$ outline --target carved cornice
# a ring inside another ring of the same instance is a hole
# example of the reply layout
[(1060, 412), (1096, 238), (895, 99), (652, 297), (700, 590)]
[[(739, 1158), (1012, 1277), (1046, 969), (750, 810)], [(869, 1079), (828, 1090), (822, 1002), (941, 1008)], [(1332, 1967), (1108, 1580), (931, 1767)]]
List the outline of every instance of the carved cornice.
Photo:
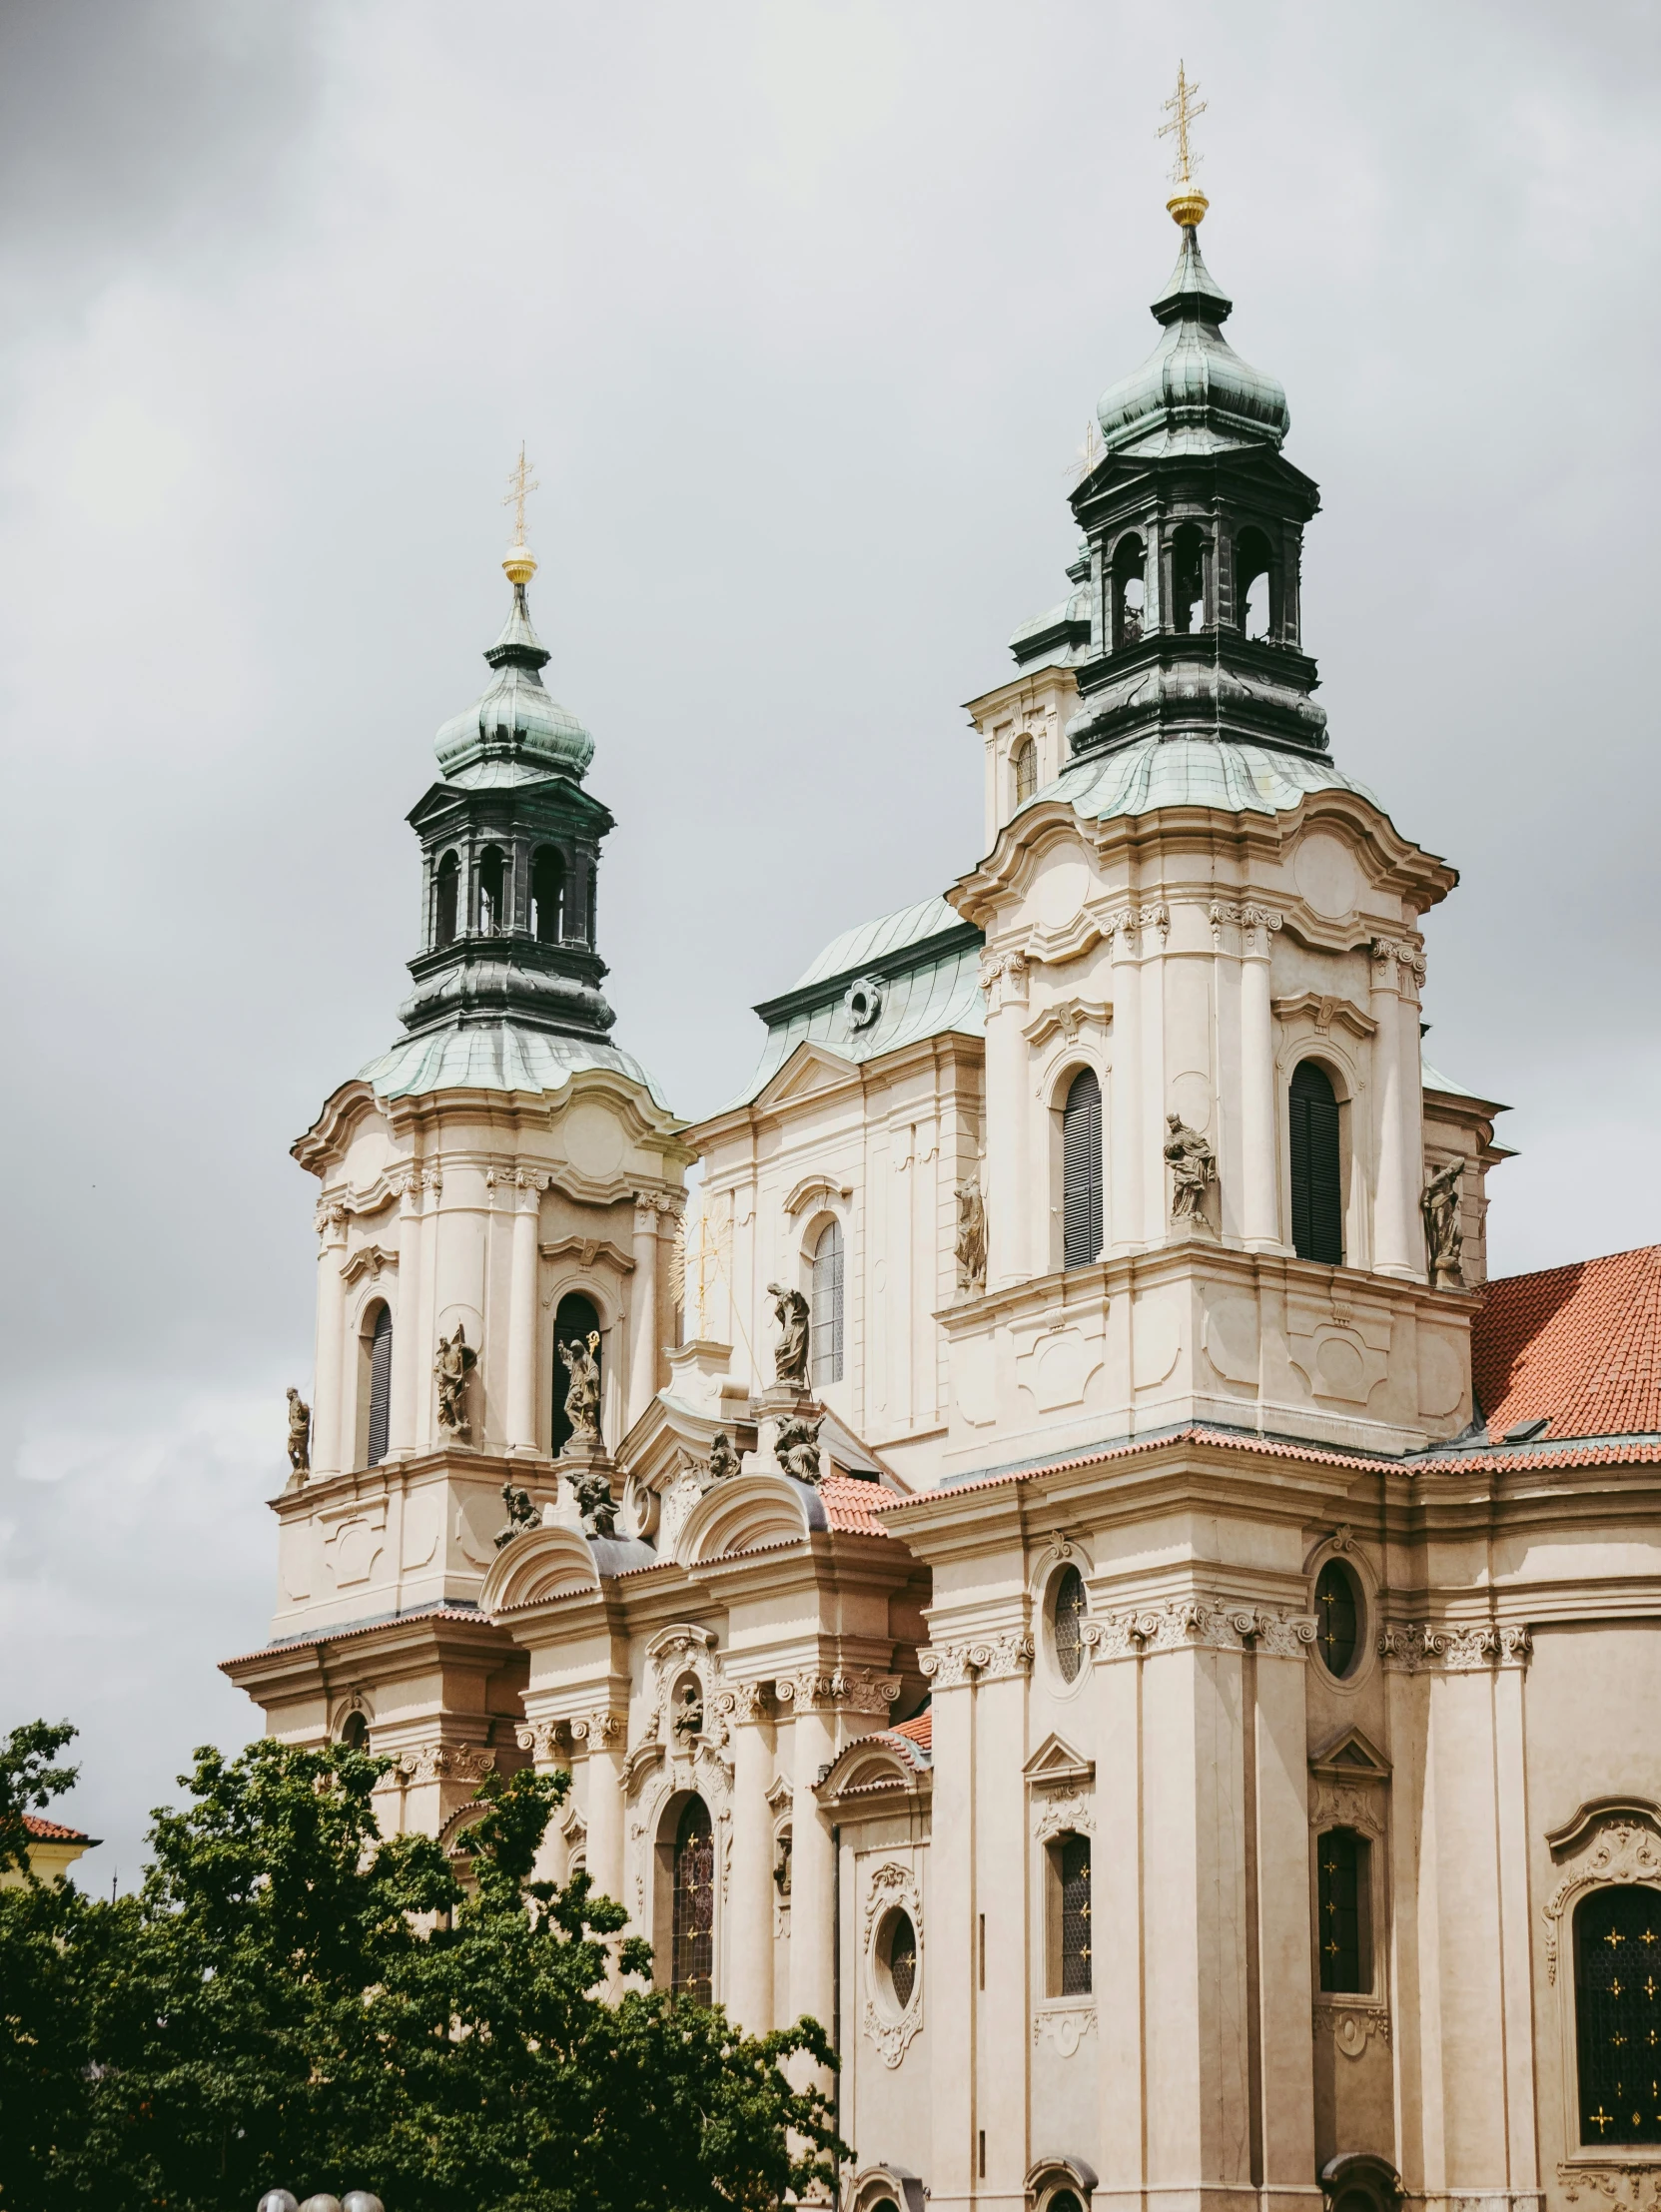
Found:
[(377, 1282), (385, 1268), (398, 1268), (399, 1254), (376, 1243), (361, 1248), (348, 1260), (342, 1270), (343, 1280), (350, 1285), (367, 1271)]
[(1202, 1648), (1235, 1651), (1250, 1649), (1266, 1656), (1304, 1658), (1315, 1641), (1316, 1623), (1312, 1616), (1269, 1611), (1246, 1605), (1234, 1606), (1213, 1604), (1201, 1599), (1167, 1601), (1164, 1605), (1109, 1616), (1085, 1628), (1086, 1641), (1094, 1641), (1103, 1659), (1150, 1655), (1183, 1649)]
[(1093, 1002), (1072, 998), (1045, 1011), (1024, 1028), (1023, 1034), (1031, 1046), (1040, 1047), (1054, 1035), (1060, 1034), (1072, 1042), (1083, 1028), (1105, 1029), (1111, 1025), (1113, 1014), (1112, 1002)]
[(1661, 1887), (1661, 1842), (1651, 1830), (1619, 1819), (1601, 1831), (1592, 1851), (1566, 1874), (1542, 1909), (1547, 1928), (1546, 1949), (1548, 1980), (1556, 1982), (1563, 1915), (1580, 1889), (1615, 1884), (1643, 1884)]
[(1346, 1028), (1358, 1039), (1364, 1041), (1377, 1034), (1377, 1022), (1347, 999), (1334, 995), (1305, 991), (1297, 995), (1272, 1001), (1272, 1012), (1284, 1023), (1306, 1015), (1317, 1035), (1327, 1036), (1335, 1022)]
[(1453, 1673), (1512, 1667), (1525, 1668), (1531, 1655), (1531, 1634), (1526, 1626), (1487, 1622), (1471, 1624), (1397, 1623), (1387, 1623), (1378, 1638), (1377, 1649), (1386, 1671), (1411, 1674), (1426, 1670)]
[(940, 1644), (928, 1646), (919, 1656), (919, 1668), (937, 1689), (953, 1688), (971, 1680), (982, 1681), (1004, 1679), (1030, 1673), (1036, 1650), (1031, 1634), (1014, 1632), (995, 1638), (960, 1644)]
[(538, 1249), (541, 1258), (550, 1262), (573, 1254), (577, 1257), (579, 1268), (586, 1273), (599, 1259), (619, 1273), (630, 1273), (634, 1266), (633, 1256), (608, 1239), (580, 1237), (569, 1235), (559, 1239), (539, 1242)]

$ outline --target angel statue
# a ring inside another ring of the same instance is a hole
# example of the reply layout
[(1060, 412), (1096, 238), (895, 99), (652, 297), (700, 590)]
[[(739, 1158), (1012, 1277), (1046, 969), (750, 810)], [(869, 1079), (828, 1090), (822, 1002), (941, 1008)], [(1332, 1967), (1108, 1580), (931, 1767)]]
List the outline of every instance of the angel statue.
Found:
[(581, 1445), (599, 1445), (600, 1369), (596, 1354), (600, 1339), (597, 1331), (590, 1331), (585, 1341), (579, 1338), (559, 1347), (561, 1360), (570, 1378), (563, 1408), (571, 1430), (569, 1442)]
[(1180, 1115), (1172, 1111), (1167, 1117), (1169, 1134), (1164, 1145), (1164, 1157), (1173, 1169), (1172, 1217), (1174, 1222), (1188, 1220), (1204, 1222), (1204, 1206), (1207, 1192), (1217, 1178), (1217, 1158), (1214, 1150), (1203, 1136), (1183, 1122)]
[(494, 1539), (494, 1549), (499, 1550), (515, 1537), (540, 1525), (540, 1517), (526, 1490), (509, 1483), (502, 1486), (501, 1495), (506, 1506), (508, 1517), (506, 1524), (499, 1530)]
[(301, 1398), (297, 1389), (291, 1385), (287, 1390), (288, 1406), (288, 1451), (293, 1475), (303, 1476), (311, 1470), (309, 1453), (311, 1409)]
[(779, 1423), (774, 1443), (774, 1453), (782, 1472), (801, 1482), (817, 1485), (821, 1474), (820, 1448), (818, 1442), (821, 1422), (810, 1423), (792, 1417)]
[(1465, 1161), (1457, 1157), (1438, 1171), (1427, 1184), (1420, 1196), (1433, 1288), (1463, 1289), (1461, 1203), (1460, 1180)]
[(809, 1347), (809, 1309), (807, 1299), (799, 1290), (786, 1288), (775, 1282), (767, 1285), (768, 1293), (775, 1302), (775, 1314), (782, 1332), (774, 1351), (776, 1383), (800, 1389), (807, 1387)]
[(477, 1352), (465, 1342), (463, 1325), (458, 1321), (452, 1339), (440, 1337), (434, 1367), (438, 1393), (438, 1420), (439, 1428), (464, 1441), (470, 1434), (470, 1424), (466, 1408), (466, 1381), (477, 1360)]

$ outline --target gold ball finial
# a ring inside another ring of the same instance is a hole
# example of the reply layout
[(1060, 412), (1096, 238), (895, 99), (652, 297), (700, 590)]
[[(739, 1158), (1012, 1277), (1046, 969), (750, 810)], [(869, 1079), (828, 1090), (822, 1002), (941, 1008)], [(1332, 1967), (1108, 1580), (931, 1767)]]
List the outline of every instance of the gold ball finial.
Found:
[(527, 546), (520, 542), (511, 547), (503, 557), (502, 566), (510, 582), (516, 586), (527, 584), (536, 571), (537, 563)]
[(1177, 224), (1185, 229), (1196, 227), (1204, 218), (1209, 206), (1208, 198), (1197, 186), (1190, 183), (1182, 187), (1167, 203), (1168, 210)]
[(515, 588), (527, 584), (538, 565), (525, 542), (525, 502), (529, 493), (538, 487), (526, 459), (524, 444), (522, 440), (518, 459), (508, 478), (508, 491), (502, 503), (515, 509), (515, 540), (502, 562), (505, 573)]

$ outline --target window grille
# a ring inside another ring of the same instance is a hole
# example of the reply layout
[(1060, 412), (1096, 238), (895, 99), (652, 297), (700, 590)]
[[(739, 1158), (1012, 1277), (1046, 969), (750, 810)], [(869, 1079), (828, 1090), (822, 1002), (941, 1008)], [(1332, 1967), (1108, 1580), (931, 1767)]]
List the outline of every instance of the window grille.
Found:
[(1015, 778), (1015, 797), (1017, 806), (1022, 805), (1036, 795), (1038, 784), (1037, 747), (1030, 737), (1024, 739), (1017, 745), (1014, 756)]
[(714, 1859), (710, 1815), (701, 1798), (690, 1798), (679, 1821), (673, 1859), (672, 1990), (706, 2006), (712, 2001)]
[(393, 1319), (390, 1309), (383, 1303), (377, 1314), (370, 1349), (370, 1379), (368, 1431), (366, 1465), (372, 1468), (382, 1463), (386, 1456), (389, 1438), (393, 1337)]
[(1332, 1829), (1317, 1838), (1317, 1905), (1320, 1989), (1324, 1992), (1367, 1994), (1372, 1983), (1368, 1921), (1369, 1842), (1351, 1829)]
[(907, 1913), (901, 1912), (895, 1915), (888, 1945), (888, 1967), (895, 2000), (902, 2011), (909, 2006), (916, 1982), (917, 1962), (917, 1940), (914, 1924)]
[(1071, 1268), (1092, 1264), (1100, 1254), (1103, 1238), (1103, 1132), (1101, 1088), (1096, 1073), (1087, 1069), (1074, 1078), (1063, 1112), (1063, 1173), (1064, 1267)]
[(1343, 1264), (1341, 1163), (1339, 1140), (1339, 1108), (1330, 1080), (1319, 1064), (1305, 1061), (1294, 1071), (1289, 1088), (1290, 1183), (1293, 1246), (1298, 1257), (1335, 1265)]
[(1088, 1994), (1092, 1989), (1091, 1844), (1089, 1838), (1073, 1834), (1062, 1840), (1060, 1850), (1061, 1954), (1061, 1995)]
[(1650, 2145), (1661, 2143), (1661, 1893), (1644, 1884), (1619, 1884), (1594, 1889), (1582, 1898), (1574, 1913), (1575, 1986), (1581, 2140), (1585, 2145)]
[(1054, 1644), (1057, 1666), (1065, 1681), (1070, 1683), (1077, 1679), (1082, 1661), (1083, 1650), (1081, 1632), (1087, 1611), (1083, 1580), (1076, 1567), (1067, 1566), (1058, 1580), (1054, 1613)]
[(826, 1224), (815, 1244), (811, 1262), (810, 1309), (811, 1374), (814, 1385), (841, 1381), (844, 1370), (844, 1245), (840, 1223), (834, 1220)]

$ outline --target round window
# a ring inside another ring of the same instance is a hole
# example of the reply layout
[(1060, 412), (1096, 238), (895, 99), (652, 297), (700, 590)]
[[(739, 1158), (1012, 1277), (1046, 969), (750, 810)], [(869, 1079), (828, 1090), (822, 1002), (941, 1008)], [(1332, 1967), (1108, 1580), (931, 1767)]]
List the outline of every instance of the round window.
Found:
[(878, 1978), (896, 2013), (904, 2013), (910, 2006), (917, 1986), (918, 1972), (918, 1942), (914, 1923), (907, 1911), (896, 1909), (886, 1916), (879, 1930), (877, 1946)]
[(1076, 1567), (1068, 1565), (1056, 1581), (1052, 1620), (1053, 1648), (1057, 1668), (1067, 1683), (1077, 1680), (1083, 1662), (1084, 1650), (1081, 1632), (1087, 1615), (1086, 1596), (1082, 1577)]
[(1352, 1571), (1340, 1561), (1332, 1558), (1321, 1569), (1315, 1584), (1316, 1647), (1326, 1672), (1335, 1679), (1342, 1679), (1353, 1671), (1361, 1649), (1363, 1608), (1360, 1591)]

